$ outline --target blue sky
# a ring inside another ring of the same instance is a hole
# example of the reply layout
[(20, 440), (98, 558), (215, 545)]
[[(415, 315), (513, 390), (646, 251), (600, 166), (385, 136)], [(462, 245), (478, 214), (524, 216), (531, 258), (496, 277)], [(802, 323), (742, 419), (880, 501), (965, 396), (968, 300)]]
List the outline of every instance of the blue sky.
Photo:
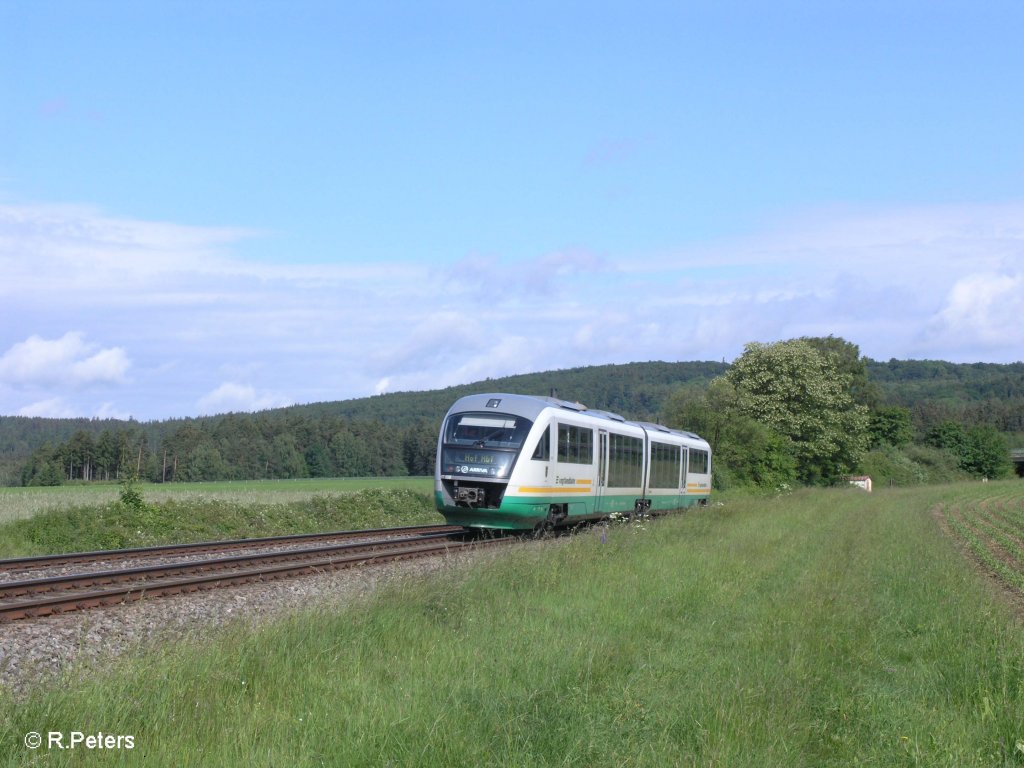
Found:
[(634, 360), (734, 359), (748, 342), (834, 333), (856, 343), (867, 356), (1005, 362), (1024, 358), (1024, 45), (1024, 6), (1016, 2), (476, 3), (0, 2), (0, 414), (164, 418), (437, 387), (520, 372)]

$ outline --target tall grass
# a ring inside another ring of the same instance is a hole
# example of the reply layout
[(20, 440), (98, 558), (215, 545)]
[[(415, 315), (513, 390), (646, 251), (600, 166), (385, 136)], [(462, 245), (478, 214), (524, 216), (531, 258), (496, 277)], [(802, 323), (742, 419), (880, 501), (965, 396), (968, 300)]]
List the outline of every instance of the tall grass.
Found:
[[(642, 526), (624, 525), (562, 543), (525, 547), (487, 564), (397, 586), (339, 612), (309, 612), (257, 631), (236, 628), (212, 641), (171, 646), (115, 665), (109, 672), (73, 676), (59, 690), (39, 691), (0, 719), (0, 764), (16, 765), (32, 756), (21, 743), (24, 732), (55, 730), (133, 734), (133, 753), (76, 753), (73, 762), (160, 765), (390, 765), (767, 766), (991, 766), (1024, 764), (1024, 637), (1019, 623), (941, 532), (931, 509), (942, 500), (969, 499), (987, 491), (980, 485), (878, 493), (804, 491), (776, 500), (742, 499)], [(36, 754), (46, 764), (72, 764), (67, 751)]]
[(443, 523), (429, 495), (408, 489), (369, 488), (354, 493), (315, 495), (307, 494), (299, 500), (274, 503), (258, 502), (239, 495), (229, 499), (186, 497), (154, 502), (148, 500), (151, 486), (133, 486), (130, 502), (118, 501), (104, 504), (41, 512), (31, 518), (0, 524), (0, 558), (74, 551), (85, 551), (211, 540), (348, 529)]

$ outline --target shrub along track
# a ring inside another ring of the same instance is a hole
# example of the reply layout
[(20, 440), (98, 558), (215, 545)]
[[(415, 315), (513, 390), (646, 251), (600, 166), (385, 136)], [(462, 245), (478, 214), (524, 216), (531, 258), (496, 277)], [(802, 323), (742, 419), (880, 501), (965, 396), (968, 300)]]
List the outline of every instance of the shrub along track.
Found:
[[(92, 567), (114, 561), (136, 561), (140, 558), (164, 558), (180, 553), (193, 559), (102, 570), (81, 570), (36, 578), (11, 579), (0, 583), (0, 621), (29, 618), (139, 600), (145, 597), (164, 596), (354, 567), (385, 562), (438, 555), (469, 546), (516, 541), (504, 538), (476, 541), (468, 537), (463, 529), (450, 526), (420, 526), (408, 528), (340, 532), (305, 536), (211, 542), (202, 544), (65, 555), (51, 558), (23, 558), (12, 561), (0, 561), (0, 573), (8, 568), (25, 570), (73, 563)], [(332, 544), (303, 545), (311, 541), (334, 540)], [(255, 549), (241, 554), (229, 553)]]

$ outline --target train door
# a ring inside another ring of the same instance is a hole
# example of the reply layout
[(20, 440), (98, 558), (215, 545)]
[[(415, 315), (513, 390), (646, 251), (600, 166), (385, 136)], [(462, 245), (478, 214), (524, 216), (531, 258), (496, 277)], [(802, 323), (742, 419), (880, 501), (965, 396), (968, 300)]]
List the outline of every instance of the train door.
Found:
[(604, 513), (604, 500), (608, 479), (608, 457), (609, 443), (608, 432), (605, 430), (599, 430), (598, 451), (598, 465), (597, 486), (595, 494), (595, 513)]

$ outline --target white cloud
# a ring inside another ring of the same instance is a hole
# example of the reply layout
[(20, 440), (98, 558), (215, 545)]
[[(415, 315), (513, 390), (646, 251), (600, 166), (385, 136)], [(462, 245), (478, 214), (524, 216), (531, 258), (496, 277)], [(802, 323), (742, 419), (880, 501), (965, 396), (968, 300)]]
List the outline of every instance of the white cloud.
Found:
[(94, 415), (98, 419), (113, 419), (125, 421), (131, 419), (132, 415), (128, 412), (117, 407), (113, 403), (105, 402), (100, 404)]
[(971, 274), (958, 279), (950, 290), (945, 304), (930, 327), (932, 338), (963, 346), (972, 346), (980, 351), (1011, 346), (1024, 353), (1024, 326), (1020, 323), (1024, 313), (1024, 277), (1020, 272), (1015, 275), (990, 273)]
[[(27, 417), (60, 418), (70, 418), (79, 417), (88, 412), (83, 410), (76, 404), (70, 403), (66, 398), (58, 396), (31, 403), (18, 409), (16, 415)], [(118, 408), (111, 403), (103, 402), (90, 416), (99, 419), (115, 419), (125, 421), (131, 418), (131, 414)]]
[(131, 364), (123, 348), (115, 347), (96, 351), (96, 345), (87, 343), (81, 332), (69, 332), (57, 339), (45, 339), (35, 335), (10, 347), (0, 359), (0, 382), (19, 385), (60, 384), (74, 387), (98, 383), (122, 383)]
[[(1007, 363), (1021, 358), (1021, 335), (1003, 319), (1019, 314), (1020, 284), (1015, 282), (1024, 272), (1024, 202), (993, 204), (949, 205), (882, 210), (822, 209), (778, 223), (772, 229), (724, 242), (702, 244), (637, 262), (631, 267), (634, 280), (671, 282), (691, 296), (680, 303), (701, 305), (701, 326), (730, 330), (730, 340), (714, 332), (716, 351), (706, 357), (732, 356), (740, 351), (741, 339), (769, 341), (807, 334), (837, 333), (861, 346), (862, 352), (878, 359), (927, 357), (959, 361), (988, 360)], [(974, 280), (971, 273), (1008, 278)], [(655, 296), (668, 297), (668, 291), (654, 290)]]
[(123, 382), (131, 363), (123, 349), (116, 347), (103, 350), (83, 360), (76, 362), (72, 367), (72, 374), (75, 380), (82, 382)]
[(259, 391), (253, 386), (240, 384), (233, 382), (225, 382), (199, 399), (197, 405), (201, 414), (208, 415), (227, 412), (251, 412), (289, 405), (291, 401), (281, 396), (272, 393)]
[(74, 410), (62, 397), (53, 397), (24, 406), (18, 409), (17, 415), (25, 417), (66, 418), (70, 418), (81, 415)]
[(879, 211), (832, 210), (807, 213), (753, 235), (652, 254), (617, 254), (579, 248), (540, 253), (528, 260), (441, 254), (436, 263), (298, 264), (248, 261), (235, 252), (255, 233), (238, 229), (189, 227), (106, 216), (87, 208), (0, 206), (0, 352), (0, 414), (27, 409), (73, 409), (80, 415), (101, 412), (103, 404), (78, 397), (71, 404), (69, 394), (117, 386), (117, 412), (129, 411), (141, 419), (268, 408), (293, 402), (342, 399), (385, 391), (431, 388), (532, 371), (647, 359), (733, 359), (747, 342), (836, 333), (854, 342), (870, 357), (1016, 360), (1024, 344), (1017, 318), (1024, 308), (1024, 202)]
[[(394, 373), (379, 379), (374, 389), (374, 394), (380, 394), (385, 391), (406, 391), (438, 388), (536, 370), (549, 348), (547, 342), (516, 335), (495, 335), (488, 344), (458, 345), (454, 349), (437, 347), (424, 349), (418, 358), (421, 362), (418, 366), (405, 359), (401, 365), (389, 367)], [(441, 359), (429, 360), (431, 353), (436, 358), (440, 355)], [(560, 364), (552, 367), (565, 367)]]
[(525, 291), (537, 291), (548, 294), (557, 292), (566, 285), (590, 282), (596, 277), (606, 277), (618, 272), (618, 267), (599, 255), (582, 249), (571, 249), (542, 255), (534, 260), (527, 268), (517, 267), (513, 274), (522, 274), (521, 289)]
[(113, 217), (87, 206), (57, 205), (0, 205), (0, 298), (28, 307), (59, 302), (68, 307), (119, 308), (172, 308), (254, 304), (261, 305), (266, 294), (284, 286), (294, 291), (355, 286), (392, 289), (394, 295), (419, 290), (430, 268), (413, 264), (308, 264), (255, 262), (238, 258), (233, 251), (243, 242), (264, 234), (251, 228), (205, 227)]
[[(121, 305), (144, 299), (147, 303), (175, 295), (184, 275), (217, 273), (221, 270), (222, 250), (252, 233), (232, 228), (204, 228), (111, 217), (86, 206), (0, 205), (0, 268), (7, 279), (0, 286), (0, 295), (14, 301), (58, 297), (74, 306), (102, 304), (115, 300)], [(211, 298), (206, 290), (196, 296), (186, 296), (193, 301)], [(144, 290), (145, 297), (136, 294)]]

